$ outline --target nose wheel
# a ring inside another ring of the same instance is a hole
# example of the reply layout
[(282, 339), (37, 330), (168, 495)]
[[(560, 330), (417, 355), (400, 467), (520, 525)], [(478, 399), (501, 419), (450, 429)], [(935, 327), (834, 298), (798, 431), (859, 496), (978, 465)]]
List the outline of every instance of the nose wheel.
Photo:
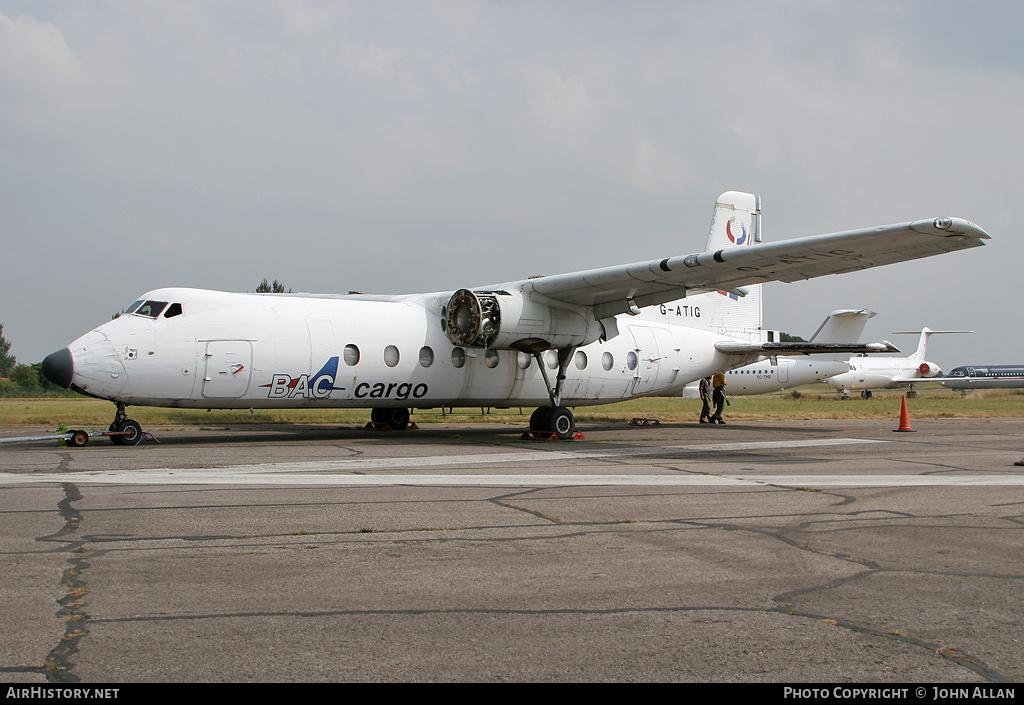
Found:
[(144, 434), (139, 423), (132, 419), (126, 418), (125, 409), (125, 405), (119, 403), (117, 406), (117, 412), (114, 420), (109, 427), (109, 432), (116, 435), (110, 436), (112, 442), (117, 445), (123, 445), (132, 446), (137, 445), (142, 441)]

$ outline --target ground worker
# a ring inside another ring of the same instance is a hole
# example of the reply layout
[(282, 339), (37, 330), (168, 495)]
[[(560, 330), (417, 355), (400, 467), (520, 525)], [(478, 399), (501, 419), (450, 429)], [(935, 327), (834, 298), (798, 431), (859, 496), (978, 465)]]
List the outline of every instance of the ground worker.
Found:
[(722, 415), (724, 407), (728, 402), (726, 398), (725, 389), (727, 382), (725, 374), (720, 372), (713, 376), (712, 381), (713, 392), (712, 395), (712, 400), (715, 406), (715, 413), (709, 418), (710, 423), (725, 424)]
[(709, 423), (711, 415), (712, 391), (712, 378), (710, 375), (701, 379), (699, 383), (699, 396), (702, 401), (702, 405), (699, 423)]

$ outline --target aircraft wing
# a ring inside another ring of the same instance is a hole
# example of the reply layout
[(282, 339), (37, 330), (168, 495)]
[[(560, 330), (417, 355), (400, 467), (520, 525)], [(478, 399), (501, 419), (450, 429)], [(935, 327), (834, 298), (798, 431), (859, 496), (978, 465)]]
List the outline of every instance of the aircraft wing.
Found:
[(881, 343), (851, 343), (853, 344), (792, 342), (760, 343), (721, 342), (715, 345), (716, 349), (723, 353), (736, 354), (743, 354), (756, 353), (767, 356), (809, 354), (847, 353), (855, 354), (870, 353), (899, 353), (899, 349), (886, 341)]
[(527, 295), (534, 292), (553, 300), (570, 304), (592, 306), (598, 319), (682, 298), (688, 293), (727, 290), (742, 294), (744, 285), (775, 281), (790, 282), (832, 274), (838, 274), (980, 246), (990, 237), (985, 231), (967, 220), (956, 218), (937, 218), (720, 250), (506, 283), (500, 286), (517, 287)]

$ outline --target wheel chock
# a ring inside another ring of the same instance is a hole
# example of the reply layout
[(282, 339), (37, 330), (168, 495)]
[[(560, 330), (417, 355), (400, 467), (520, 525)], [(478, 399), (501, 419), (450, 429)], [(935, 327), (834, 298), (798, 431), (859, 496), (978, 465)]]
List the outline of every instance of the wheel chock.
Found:
[(660, 426), (660, 420), (656, 419), (638, 418), (634, 418), (629, 421), (629, 426)]
[[(520, 438), (522, 440), (560, 440), (557, 434), (553, 432), (531, 431), (525, 431)], [(576, 431), (572, 437), (572, 438), (565, 440), (585, 440), (585, 436), (580, 431)]]
[[(389, 424), (384, 422), (375, 422), (371, 421), (364, 426), (363, 430), (386, 431), (395, 431), (396, 429)], [(417, 424), (410, 422), (405, 430), (420, 430)]]

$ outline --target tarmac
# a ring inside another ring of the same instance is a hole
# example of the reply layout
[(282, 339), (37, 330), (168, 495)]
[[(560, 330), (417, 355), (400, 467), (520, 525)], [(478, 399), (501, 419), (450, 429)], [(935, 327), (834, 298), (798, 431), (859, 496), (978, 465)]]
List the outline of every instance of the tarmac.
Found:
[[(897, 421), (738, 422), (719, 427), (689, 423), (636, 427), (619, 424), (582, 425), (584, 441), (522, 441), (519, 426), (447, 423), (404, 433), (312, 426), (149, 429), (160, 442), (123, 448), (97, 438), (81, 449), (45, 442), (0, 445), (0, 681), (7, 683), (300, 682), (554, 682), (1007, 683), (1024, 680), (1024, 467), (1024, 419), (913, 420), (913, 433), (895, 433)], [(0, 438), (31, 435), (43, 429), (0, 429)]]

